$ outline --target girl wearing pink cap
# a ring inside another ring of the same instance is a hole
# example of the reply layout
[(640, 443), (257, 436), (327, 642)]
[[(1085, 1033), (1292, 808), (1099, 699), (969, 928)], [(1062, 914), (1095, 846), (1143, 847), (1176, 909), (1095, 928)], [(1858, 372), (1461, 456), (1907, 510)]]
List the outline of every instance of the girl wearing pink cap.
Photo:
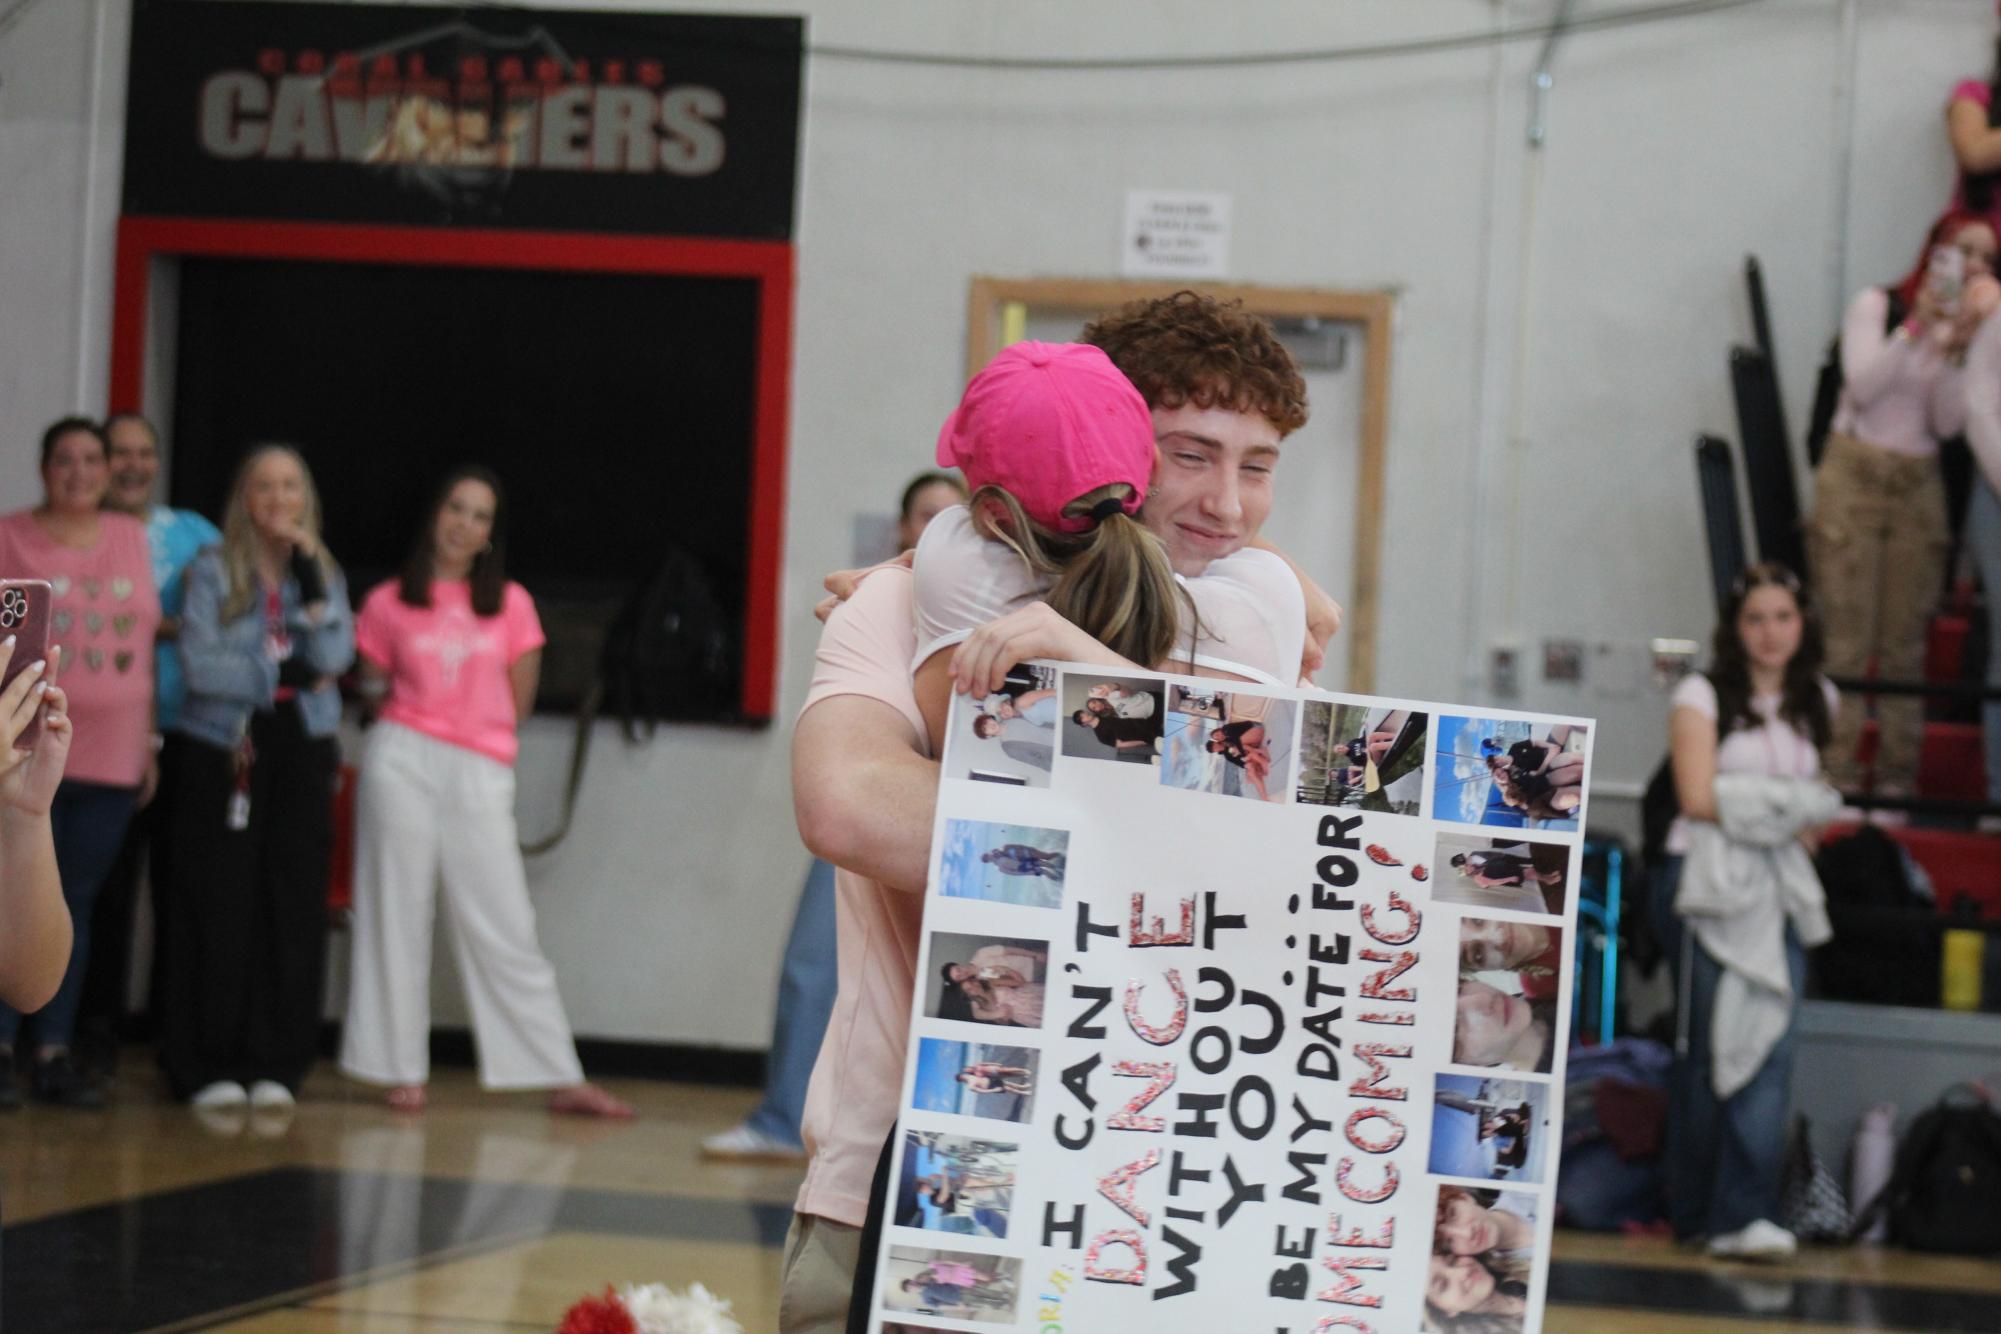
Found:
[[(995, 691), (1011, 664), (1036, 655), (1139, 669), (1204, 664), (1203, 645), (1228, 640), (1232, 670), (1275, 685), (1296, 678), (1305, 625), (1304, 596), (1288, 565), (1272, 554), (1248, 549), (1218, 562), (1193, 581), (1178, 579), (1160, 542), (1137, 518), (1156, 459), (1152, 417), (1141, 394), (1100, 349), (1090, 345), (1025, 342), (1006, 349), (975, 377), (939, 435), (937, 462), (962, 469), (973, 492), (968, 506), (941, 512), (923, 534), (916, 557), (918, 699), (937, 747), (955, 679), (960, 690)], [(1024, 623), (1018, 633), (975, 640), (968, 650), (946, 655), (978, 628), (1039, 603), (1051, 614)]]

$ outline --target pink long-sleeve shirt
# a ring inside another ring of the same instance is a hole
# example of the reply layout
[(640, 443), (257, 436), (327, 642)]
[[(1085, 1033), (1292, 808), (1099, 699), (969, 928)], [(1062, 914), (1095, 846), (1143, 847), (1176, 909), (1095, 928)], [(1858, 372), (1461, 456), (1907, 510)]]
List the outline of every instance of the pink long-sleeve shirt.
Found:
[(1934, 455), (1939, 441), (1965, 430), (1966, 412), (1962, 369), (1951, 362), (1928, 334), (1915, 337), (1894, 336), (1885, 332), (1889, 295), (1882, 288), (1868, 287), (1851, 304), (1844, 319), (1841, 341), (1844, 386), (1831, 428), (1886, 451), (1916, 457)]

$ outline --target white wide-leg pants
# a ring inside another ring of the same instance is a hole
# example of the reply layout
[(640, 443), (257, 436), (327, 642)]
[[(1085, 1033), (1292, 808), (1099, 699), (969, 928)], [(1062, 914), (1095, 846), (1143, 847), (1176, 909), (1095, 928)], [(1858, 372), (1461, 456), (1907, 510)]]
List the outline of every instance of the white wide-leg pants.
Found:
[(437, 889), (441, 883), (458, 965), (467, 991), (483, 1086), (492, 1089), (563, 1088), (582, 1083), (582, 1073), (551, 966), (539, 947), (514, 821), (514, 771), (494, 759), (386, 721), (371, 729), (357, 789), (352, 964), (340, 1066), (357, 1079), (388, 1085), (422, 1084), (427, 1080), (430, 1024), (429, 983)]

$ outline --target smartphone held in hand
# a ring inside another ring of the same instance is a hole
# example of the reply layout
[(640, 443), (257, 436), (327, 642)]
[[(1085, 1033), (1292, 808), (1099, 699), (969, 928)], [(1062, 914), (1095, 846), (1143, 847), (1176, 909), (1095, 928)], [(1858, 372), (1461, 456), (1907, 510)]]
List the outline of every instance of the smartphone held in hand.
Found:
[(1940, 245), (1933, 248), (1927, 266), (1927, 285), (1941, 312), (1949, 317), (1957, 315), (1966, 280), (1965, 254), (1954, 245)]
[[(46, 580), (0, 580), (0, 640), (12, 635), (15, 640), (14, 650), (0, 676), (0, 693), (33, 664), (47, 659), (53, 586)], [(24, 751), (33, 750), (42, 730), (42, 710), (37, 709), (33, 718), (14, 740), (14, 748)]]

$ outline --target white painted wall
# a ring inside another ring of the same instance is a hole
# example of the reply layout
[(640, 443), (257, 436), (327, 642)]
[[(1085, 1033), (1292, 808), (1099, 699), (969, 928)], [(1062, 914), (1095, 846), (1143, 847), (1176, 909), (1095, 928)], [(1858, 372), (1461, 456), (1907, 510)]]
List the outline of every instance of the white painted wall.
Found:
[[(1765, 261), (1791, 420), (1803, 423), (1814, 369), (1849, 288), (1902, 270), (1950, 186), (1940, 107), (1953, 80), (1985, 72), (1994, 18), (1987, 0), (1769, 0), (1739, 9), (1569, 38), (1558, 48), (1541, 162), (1527, 148), (1528, 79), (1540, 42), (1399, 58), (1254, 68), (1081, 74), (894, 67), (823, 54), (808, 62), (781, 695), (788, 713), (803, 692), (816, 631), (808, 616), (820, 572), (849, 558), (855, 513), (878, 510), (919, 465), (959, 387), (966, 282), (973, 274), (1103, 276), (1115, 273), (1124, 192), (1129, 186), (1227, 191), (1234, 197), (1233, 278), (1260, 283), (1398, 289), (1381, 666), (1384, 690), (1480, 699), (1486, 645), (1564, 635), (1606, 645), (1625, 678), (1616, 692), (1528, 685), (1522, 704), (1602, 716), (1601, 778), (1636, 784), (1662, 752), (1663, 702), (1636, 685), (1639, 643), (1651, 635), (1705, 636), (1711, 616), (1688, 446), (1698, 429), (1734, 436), (1724, 351), (1749, 333), (1738, 269), (1747, 251)], [(805, 859), (790, 833), (785, 727), (762, 734), (682, 727), (642, 749), (600, 744), (570, 844), (532, 868), (544, 931), (581, 1033), (746, 1046), (764, 1043), (775, 964)], [(124, 0), (43, 0), (0, 40), (0, 504), (32, 498), (34, 433), (55, 414), (103, 404), (126, 21)], [(1555, 0), (1280, 0), (1224, 7), (1188, 0), (966, 0), (800, 0), (814, 45), (1013, 55), (1196, 54), (1346, 46), (1543, 22)], [(550, 819), (567, 751), (560, 719), (530, 726), (521, 769), (525, 829)], [(1345, 512), (1344, 496), (1292, 493), (1292, 513)], [(716, 10), (770, 11), (770, 0), (716, 0)]]

